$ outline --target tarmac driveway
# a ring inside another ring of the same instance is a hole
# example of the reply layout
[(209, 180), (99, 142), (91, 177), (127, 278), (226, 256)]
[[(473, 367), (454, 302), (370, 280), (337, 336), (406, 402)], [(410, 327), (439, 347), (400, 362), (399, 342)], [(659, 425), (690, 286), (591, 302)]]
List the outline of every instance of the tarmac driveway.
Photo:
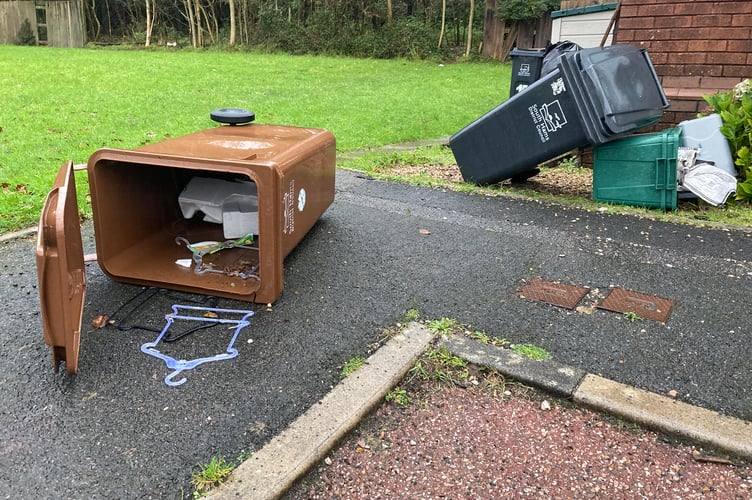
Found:
[[(155, 340), (156, 333), (142, 329), (92, 328), (91, 320), (102, 313), (121, 318), (120, 325), (162, 326), (171, 306), (208, 300), (204, 297), (151, 291), (110, 281), (94, 263), (87, 266), (87, 291), (78, 375), (54, 374), (41, 330), (32, 238), (0, 244), (0, 292), (5, 326), (0, 329), (0, 491), (8, 498), (181, 498), (190, 495), (190, 474), (217, 453), (231, 458), (244, 451), (256, 450), (319, 399), (338, 381), (341, 365), (355, 355), (366, 357), (381, 328), (401, 320), (408, 309), (416, 309), (427, 319), (450, 317), (493, 335), (546, 348), (556, 360), (614, 380), (659, 393), (675, 390), (681, 400), (752, 421), (751, 335), (748, 320), (752, 274), (751, 232), (705, 229), (580, 210), (526, 200), (496, 198), (374, 181), (346, 171), (338, 171), (336, 202), (285, 262), (285, 292), (269, 313), (264, 306), (219, 300), (217, 306), (255, 310), (251, 325), (239, 334), (237, 358), (203, 365), (186, 373), (186, 384), (169, 388), (163, 381), (169, 371), (163, 362), (140, 352), (140, 344)], [(620, 314), (601, 310), (578, 312), (520, 298), (518, 289), (535, 276), (601, 290), (614, 286), (675, 300), (675, 306), (667, 322), (630, 321)], [(227, 338), (196, 335), (178, 341), (199, 356), (223, 351)], [(87, 251), (94, 251), (90, 224), (84, 228)], [(127, 311), (139, 298), (147, 298), (141, 307)]]

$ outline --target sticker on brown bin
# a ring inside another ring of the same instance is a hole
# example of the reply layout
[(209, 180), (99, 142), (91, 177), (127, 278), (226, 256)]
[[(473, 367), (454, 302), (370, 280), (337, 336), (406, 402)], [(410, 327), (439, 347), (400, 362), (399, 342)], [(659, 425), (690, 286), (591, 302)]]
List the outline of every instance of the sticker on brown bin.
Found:
[(529, 299), (548, 303), (553, 305), (570, 309), (574, 309), (581, 299), (590, 292), (588, 288), (548, 281), (540, 279), (535, 279), (523, 287), (520, 291), (521, 297)]
[(642, 318), (663, 322), (667, 321), (673, 307), (675, 301), (655, 296), (618, 288), (613, 288), (609, 292), (605, 299), (599, 303), (596, 307), (620, 313), (633, 313)]

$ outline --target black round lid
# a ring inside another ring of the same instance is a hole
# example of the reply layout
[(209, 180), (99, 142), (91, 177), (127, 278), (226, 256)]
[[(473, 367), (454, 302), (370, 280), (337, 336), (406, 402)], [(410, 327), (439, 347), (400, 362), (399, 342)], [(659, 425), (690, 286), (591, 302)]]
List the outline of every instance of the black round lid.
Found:
[(210, 114), (211, 119), (216, 122), (224, 124), (235, 125), (246, 124), (254, 121), (255, 117), (254, 112), (240, 108), (222, 108), (212, 111)]

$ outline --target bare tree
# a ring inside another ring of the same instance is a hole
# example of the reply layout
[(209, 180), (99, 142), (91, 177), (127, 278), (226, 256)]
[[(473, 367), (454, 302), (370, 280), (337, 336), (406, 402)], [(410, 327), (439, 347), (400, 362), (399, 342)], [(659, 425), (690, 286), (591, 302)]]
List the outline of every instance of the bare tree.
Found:
[(145, 46), (148, 47), (150, 46), (153, 29), (155, 23), (156, 15), (156, 0), (145, 0), (146, 12), (146, 22), (145, 31), (146, 33)]
[(438, 48), (442, 47), (444, 36), (446, 29), (446, 9), (447, 5), (446, 0), (442, 0), (441, 19), (440, 31), (438, 44)]
[(467, 36), (467, 41), (466, 45), (465, 56), (469, 56), (471, 50), (472, 42), (473, 23), (474, 17), (475, 0), (470, 0), (469, 11), (468, 29)]
[(229, 0), (230, 29), (229, 42), (229, 47), (234, 47), (236, 40), (236, 20), (235, 5), (234, 0)]

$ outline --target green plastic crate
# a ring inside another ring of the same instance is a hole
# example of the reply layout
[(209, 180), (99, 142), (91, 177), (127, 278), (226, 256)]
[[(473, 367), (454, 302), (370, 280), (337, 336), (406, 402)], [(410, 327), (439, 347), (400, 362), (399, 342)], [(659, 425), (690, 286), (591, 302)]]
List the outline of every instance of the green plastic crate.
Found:
[(677, 205), (677, 160), (682, 132), (680, 128), (670, 128), (657, 133), (640, 134), (612, 141), (595, 147), (593, 161), (593, 200), (642, 207), (652, 207), (667, 210), (675, 210)]

